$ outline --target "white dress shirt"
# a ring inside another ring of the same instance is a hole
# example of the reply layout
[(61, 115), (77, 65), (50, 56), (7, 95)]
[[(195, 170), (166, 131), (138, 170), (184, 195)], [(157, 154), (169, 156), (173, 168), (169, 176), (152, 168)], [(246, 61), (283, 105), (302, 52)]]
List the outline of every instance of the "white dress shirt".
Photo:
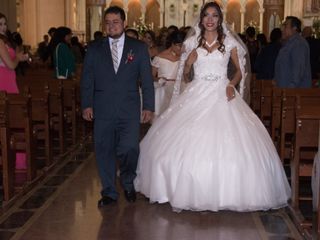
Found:
[[(120, 66), (121, 60), (121, 59), (123, 52), (125, 37), (125, 33), (123, 33), (120, 37), (118, 42), (117, 43), (117, 49), (119, 63), (118, 61), (118, 67)], [(112, 53), (112, 43), (114, 39), (110, 37), (108, 37), (109, 41), (110, 50)]]

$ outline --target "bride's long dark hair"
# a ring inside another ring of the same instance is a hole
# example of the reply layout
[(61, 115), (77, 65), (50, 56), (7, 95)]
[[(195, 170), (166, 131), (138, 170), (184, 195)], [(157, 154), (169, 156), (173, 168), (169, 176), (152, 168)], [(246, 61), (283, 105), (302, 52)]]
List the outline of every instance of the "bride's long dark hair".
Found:
[(209, 8), (215, 8), (217, 12), (219, 17), (217, 30), (218, 36), (217, 40), (219, 44), (218, 50), (222, 53), (226, 52), (225, 51), (225, 45), (223, 44), (223, 40), (225, 36), (222, 25), (223, 19), (223, 15), (221, 9), (221, 7), (215, 2), (207, 2), (202, 8), (200, 14), (200, 20), (198, 25), (201, 31), (199, 36), (198, 39), (198, 43), (199, 41), (198, 47), (205, 47), (205, 40), (204, 36), (205, 32), (205, 28), (202, 23), (203, 19), (204, 18), (206, 14), (206, 10)]

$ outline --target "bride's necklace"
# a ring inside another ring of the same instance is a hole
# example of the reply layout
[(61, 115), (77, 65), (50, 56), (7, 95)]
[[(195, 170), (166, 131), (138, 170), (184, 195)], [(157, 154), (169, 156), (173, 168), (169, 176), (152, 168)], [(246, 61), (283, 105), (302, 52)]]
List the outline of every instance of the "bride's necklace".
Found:
[(209, 44), (206, 40), (205, 44), (210, 48), (217, 42), (217, 39), (218, 38), (214, 39), (215, 40), (211, 43)]

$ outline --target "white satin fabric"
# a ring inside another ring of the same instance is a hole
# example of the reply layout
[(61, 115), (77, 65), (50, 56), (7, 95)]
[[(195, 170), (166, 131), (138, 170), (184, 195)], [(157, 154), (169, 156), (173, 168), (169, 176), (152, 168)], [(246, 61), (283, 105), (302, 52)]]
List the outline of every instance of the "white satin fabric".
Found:
[(210, 53), (201, 48), (197, 49), (198, 57), (194, 65), (195, 77), (185, 90), (155, 122), (141, 143), (141, 149), (135, 182), (135, 189), (149, 198), (151, 202), (170, 203), (174, 209), (179, 211), (183, 209), (199, 211), (206, 210), (216, 211), (225, 209), (237, 211), (245, 211), (266, 210), (286, 206), (291, 192), (286, 176), (273, 143), (264, 126), (237, 92), (235, 98), (228, 103), (226, 95), (226, 87), (229, 81), (227, 77), (227, 66), (230, 56), (230, 52), (235, 46), (234, 39), (227, 37), (224, 42), (226, 49), (224, 54), (216, 50)]
[(167, 59), (156, 56), (153, 60), (152, 62), (152, 66), (156, 68), (157, 68), (159, 80), (156, 82), (154, 82), (155, 92), (155, 116), (156, 118), (168, 108), (171, 100), (175, 81), (167, 81), (169, 80), (167, 79), (172, 80), (176, 79), (179, 63), (179, 61), (173, 62)]

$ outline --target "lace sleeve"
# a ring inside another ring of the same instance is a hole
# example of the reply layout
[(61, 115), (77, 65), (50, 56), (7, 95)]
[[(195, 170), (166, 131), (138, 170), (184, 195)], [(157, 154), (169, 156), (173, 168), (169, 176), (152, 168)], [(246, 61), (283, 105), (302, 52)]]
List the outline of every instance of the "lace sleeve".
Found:
[(183, 79), (183, 73), (185, 62), (191, 51), (196, 48), (196, 44), (197, 42), (195, 38), (197, 37), (195, 35), (186, 39), (183, 44), (183, 51), (180, 58), (179, 64), (176, 81), (175, 81), (171, 103), (175, 101), (177, 97), (181, 94), (181, 83)]
[[(240, 94), (243, 98), (249, 105), (250, 101), (250, 89), (251, 71), (249, 55), (246, 46), (236, 34), (231, 32), (227, 27), (225, 27), (226, 37), (226, 46), (227, 50), (231, 51), (234, 48), (236, 48), (242, 77), (239, 84), (237, 88)], [(232, 74), (233, 68), (231, 68), (229, 63), (228, 70), (228, 76)]]

